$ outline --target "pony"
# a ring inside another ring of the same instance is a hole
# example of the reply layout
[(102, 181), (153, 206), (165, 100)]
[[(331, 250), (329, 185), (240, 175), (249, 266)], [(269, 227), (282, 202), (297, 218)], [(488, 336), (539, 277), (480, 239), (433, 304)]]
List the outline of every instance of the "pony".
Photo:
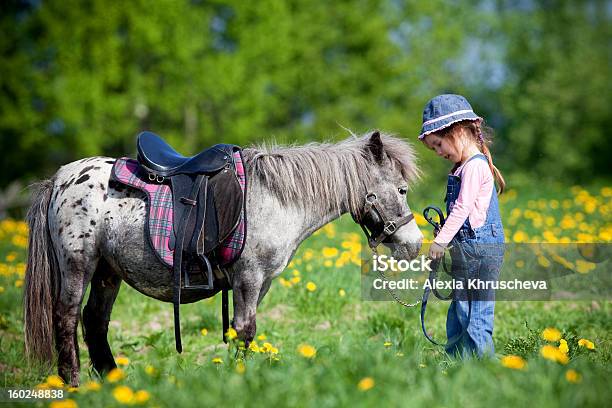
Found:
[[(55, 344), (58, 374), (75, 388), (79, 383), (80, 366), (77, 336), (77, 326), (81, 316), (83, 333), (93, 367), (100, 375), (117, 367), (107, 339), (111, 311), (123, 281), (141, 293), (161, 301), (171, 302), (173, 295), (172, 273), (156, 257), (147, 240), (145, 196), (142, 192), (108, 181), (115, 159), (105, 157), (90, 157), (64, 165), (51, 178), (38, 183), (27, 218), (30, 230), (28, 254), (24, 288), (24, 331), (26, 356), (51, 363)], [(382, 240), (397, 258), (410, 259), (418, 254), (423, 238), (406, 200), (410, 184), (420, 177), (413, 147), (402, 139), (375, 131), (334, 143), (314, 143), (298, 146), (261, 145), (243, 149), (244, 162), (248, 178), (246, 209), (248, 216), (248, 235), (241, 257), (228, 268), (233, 294), (233, 325), (240, 339), (248, 345), (256, 335), (256, 311), (272, 282), (287, 266), (301, 242), (324, 225), (346, 213), (361, 223), (377, 223), (372, 218), (382, 215), (364, 211), (370, 199), (375, 196), (377, 207), (391, 219), (403, 217), (407, 220)], [(188, 303), (212, 296), (216, 293), (184, 291), (180, 303)], [(81, 315), (81, 307), (88, 284), (91, 291)]]

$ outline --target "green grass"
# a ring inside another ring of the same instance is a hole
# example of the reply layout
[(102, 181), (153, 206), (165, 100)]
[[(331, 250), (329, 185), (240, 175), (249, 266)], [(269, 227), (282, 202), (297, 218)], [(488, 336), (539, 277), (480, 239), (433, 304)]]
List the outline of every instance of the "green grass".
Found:
[[(497, 302), (494, 338), (498, 357), (516, 353), (528, 361), (524, 371), (505, 368), (498, 359), (458, 361), (450, 359), (440, 349), (427, 342), (420, 331), (419, 308), (408, 309), (392, 302), (366, 302), (361, 300), (359, 267), (352, 263), (339, 268), (324, 266), (321, 251), (324, 247), (339, 247), (349, 233), (361, 233), (347, 216), (335, 222), (335, 235), (328, 230), (308, 239), (296, 254), (294, 265), (282, 274), (285, 279), (291, 279), (293, 269), (300, 272), (301, 282), (288, 289), (275, 281), (258, 311), (258, 334), (265, 334), (269, 342), (279, 349), (278, 362), (266, 354), (247, 354), (245, 373), (238, 373), (234, 351), (221, 342), (220, 297), (181, 307), (184, 353), (178, 355), (174, 349), (172, 306), (145, 297), (123, 284), (113, 312), (109, 338), (114, 354), (128, 357), (127, 378), (119, 382), (135, 390), (146, 390), (151, 394), (148, 406), (256, 406), (423, 406), (440, 407), (463, 406), (607, 406), (610, 400), (610, 318), (612, 307), (611, 301), (549, 302)], [(0, 387), (32, 387), (42, 382), (53, 370), (27, 365), (23, 356), (21, 290), (15, 287), (16, 275), (0, 276), (0, 284), (5, 290), (0, 295)], [(565, 365), (546, 360), (539, 355), (540, 346), (546, 343), (538, 334), (548, 326), (559, 328), (570, 347), (570, 363)], [(81, 406), (119, 406), (112, 393), (117, 384), (105, 382), (100, 391), (80, 391), (69, 396)], [(432, 301), (428, 309), (428, 325), (437, 339), (443, 339), (447, 304)], [(11, 244), (6, 236), (0, 243), (0, 262), (13, 265), (24, 260), (25, 252)], [(87, 350), (79, 333), (81, 353), (81, 381), (99, 380), (90, 367)], [(505, 204), (505, 214), (513, 207), (526, 207), (529, 199), (541, 196), (523, 194)], [(299, 344), (310, 344), (317, 349), (315, 358), (307, 359), (297, 351)], [(580, 383), (570, 383), (564, 378), (568, 369), (574, 369), (583, 377)], [(595, 342), (596, 350), (590, 351), (576, 345), (581, 337)], [(358, 383), (367, 376), (374, 380), (374, 386), (365, 392), (358, 388)], [(555, 190), (548, 194), (558, 198), (571, 197), (570, 192)], [(317, 288), (313, 293), (305, 289), (307, 281), (316, 282)], [(308, 261), (302, 260), (307, 249), (314, 251), (315, 257)], [(15, 251), (18, 259), (9, 262), (4, 259)], [(145, 373), (146, 366), (154, 366), (156, 374)], [(212, 364), (213, 357), (222, 357), (223, 364)], [(429, 202), (416, 202), (412, 208), (421, 208)], [(609, 221), (597, 214), (599, 224)], [(199, 334), (202, 328), (209, 330), (206, 336)], [(346, 296), (338, 296), (339, 289), (344, 289)]]

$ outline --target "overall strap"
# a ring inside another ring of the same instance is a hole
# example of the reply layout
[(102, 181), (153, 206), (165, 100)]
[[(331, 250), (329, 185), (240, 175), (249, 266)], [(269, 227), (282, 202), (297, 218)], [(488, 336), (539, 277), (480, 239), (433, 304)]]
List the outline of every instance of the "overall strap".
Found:
[(486, 156), (482, 153), (478, 153), (469, 158), (462, 166), (462, 168), (459, 176), (457, 177), (461, 177), (461, 173), (462, 174), (466, 164), (471, 161), (478, 158), (483, 160), (487, 162), (488, 164), (488, 160)]

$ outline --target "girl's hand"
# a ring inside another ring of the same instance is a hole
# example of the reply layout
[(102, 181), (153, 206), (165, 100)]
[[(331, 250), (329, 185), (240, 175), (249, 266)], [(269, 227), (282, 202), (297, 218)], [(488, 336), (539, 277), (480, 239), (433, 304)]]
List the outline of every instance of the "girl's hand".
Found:
[(429, 253), (429, 257), (434, 260), (440, 258), (444, 255), (444, 247), (434, 242), (433, 242), (430, 247)]

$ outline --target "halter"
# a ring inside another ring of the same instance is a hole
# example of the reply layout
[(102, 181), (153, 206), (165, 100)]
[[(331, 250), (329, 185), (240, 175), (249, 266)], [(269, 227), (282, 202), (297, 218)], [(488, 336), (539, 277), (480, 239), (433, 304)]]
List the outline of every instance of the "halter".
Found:
[(399, 228), (411, 222), (414, 218), (413, 213), (395, 220), (390, 220), (386, 215), (384, 210), (381, 206), (375, 193), (367, 193), (365, 197), (365, 203), (362, 214), (358, 217), (352, 214), (354, 221), (360, 225), (365, 234), (371, 249), (376, 252), (376, 247), (396, 233)]
[[(359, 218), (351, 214), (355, 222), (359, 224), (363, 230), (368, 240), (368, 244), (374, 254), (377, 254), (377, 246), (396, 233), (398, 229), (412, 221), (414, 217), (412, 213), (393, 221), (390, 220), (386, 217), (385, 212), (381, 206), (375, 193), (367, 193), (365, 197), (365, 203), (362, 214)], [(387, 287), (388, 293), (399, 303), (406, 307), (411, 307), (415, 306), (420, 302), (410, 303), (406, 303), (397, 296), (394, 291)], [(382, 271), (378, 270), (378, 273), (384, 281), (389, 281)]]

